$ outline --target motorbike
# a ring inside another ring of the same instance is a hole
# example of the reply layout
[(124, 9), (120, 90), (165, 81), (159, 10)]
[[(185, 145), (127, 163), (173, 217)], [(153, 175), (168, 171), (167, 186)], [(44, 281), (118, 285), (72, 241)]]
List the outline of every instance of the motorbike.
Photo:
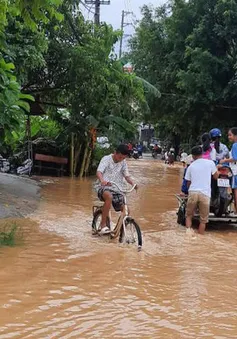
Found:
[(8, 173), (10, 170), (10, 162), (6, 159), (1, 156), (0, 157), (0, 172), (4, 173)]
[(140, 144), (137, 148), (138, 153), (139, 157), (142, 157), (143, 155), (143, 148)]
[(133, 158), (135, 159), (139, 159), (139, 153), (137, 149), (135, 147), (133, 150)]
[(152, 157), (155, 159), (157, 159), (158, 155), (157, 151), (153, 149), (152, 152)]
[(28, 159), (23, 162), (22, 166), (19, 166), (17, 169), (17, 174), (19, 175), (28, 174), (26, 175), (31, 175), (32, 168), (33, 164), (31, 159)]
[[(219, 169), (219, 178), (216, 180), (212, 179), (212, 189), (211, 193), (210, 212), (217, 218), (224, 218), (230, 214), (230, 207), (233, 200), (233, 195), (231, 187), (231, 183), (233, 174), (230, 167), (226, 165), (222, 165)], [(186, 212), (186, 208), (188, 196), (175, 195), (179, 202), (179, 206), (177, 214), (177, 223), (181, 225), (185, 226), (186, 218), (185, 216)], [(195, 216), (196, 218), (198, 215), (198, 209)]]
[(158, 159), (162, 159), (162, 151), (161, 147), (160, 147), (156, 145), (156, 147), (155, 145), (152, 149), (152, 157), (155, 159), (160, 158)]

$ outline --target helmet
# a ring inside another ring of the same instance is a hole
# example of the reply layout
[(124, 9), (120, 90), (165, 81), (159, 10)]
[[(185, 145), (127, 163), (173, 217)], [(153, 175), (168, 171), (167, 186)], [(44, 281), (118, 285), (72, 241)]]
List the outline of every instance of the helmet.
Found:
[(221, 137), (222, 136), (221, 131), (217, 128), (215, 128), (211, 130), (210, 133), (211, 137), (213, 138), (217, 137)]

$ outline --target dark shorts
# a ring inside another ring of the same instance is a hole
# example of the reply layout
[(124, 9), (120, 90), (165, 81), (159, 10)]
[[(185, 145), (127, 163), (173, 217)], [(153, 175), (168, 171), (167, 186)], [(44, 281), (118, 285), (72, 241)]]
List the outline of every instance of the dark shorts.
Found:
[(118, 212), (120, 211), (122, 207), (125, 203), (124, 196), (120, 193), (113, 191), (112, 191), (108, 188), (100, 188), (98, 191), (98, 198), (102, 201), (104, 201), (103, 197), (103, 193), (107, 191), (111, 193), (112, 197), (112, 204), (115, 211)]

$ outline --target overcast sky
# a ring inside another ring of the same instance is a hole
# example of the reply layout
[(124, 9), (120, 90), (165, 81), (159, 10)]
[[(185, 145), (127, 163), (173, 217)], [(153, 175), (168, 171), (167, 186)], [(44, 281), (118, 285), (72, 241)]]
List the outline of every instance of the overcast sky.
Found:
[[(101, 20), (109, 23), (113, 25), (115, 29), (116, 28), (119, 28), (121, 24), (121, 18), (122, 10), (129, 11), (133, 12), (138, 20), (141, 16), (140, 12), (140, 8), (145, 4), (147, 5), (151, 4), (157, 7), (161, 4), (164, 3), (164, 0), (111, 0), (111, 4), (109, 5), (105, 5), (101, 6)], [(130, 19), (129, 15), (126, 19)]]
[[(126, 16), (125, 21), (127, 23), (133, 23), (141, 18), (141, 8), (144, 4), (148, 5), (150, 4), (157, 7), (166, 1), (164, 0), (111, 0), (111, 5), (101, 5), (101, 21), (104, 21), (112, 25), (116, 29), (120, 29), (121, 25), (121, 20), (122, 10), (135, 13), (132, 16), (131, 14)], [(129, 25), (124, 28), (125, 39), (124, 40), (124, 47), (126, 50), (126, 42), (129, 37), (126, 37), (126, 34), (133, 34), (134, 30), (133, 26)], [(93, 19), (93, 14), (92, 14), (84, 8), (82, 6), (82, 10), (84, 14), (86, 19)], [(93, 12), (94, 8), (89, 5), (87, 5)]]

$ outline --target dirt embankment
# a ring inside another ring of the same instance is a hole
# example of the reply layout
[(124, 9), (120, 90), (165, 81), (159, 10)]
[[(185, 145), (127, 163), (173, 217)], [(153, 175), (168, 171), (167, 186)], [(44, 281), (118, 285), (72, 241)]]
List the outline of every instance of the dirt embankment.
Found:
[(37, 182), (31, 179), (7, 174), (0, 173), (0, 219), (4, 218), (19, 217), (23, 217), (32, 212), (36, 209), (38, 203), (40, 198), (40, 187)]

